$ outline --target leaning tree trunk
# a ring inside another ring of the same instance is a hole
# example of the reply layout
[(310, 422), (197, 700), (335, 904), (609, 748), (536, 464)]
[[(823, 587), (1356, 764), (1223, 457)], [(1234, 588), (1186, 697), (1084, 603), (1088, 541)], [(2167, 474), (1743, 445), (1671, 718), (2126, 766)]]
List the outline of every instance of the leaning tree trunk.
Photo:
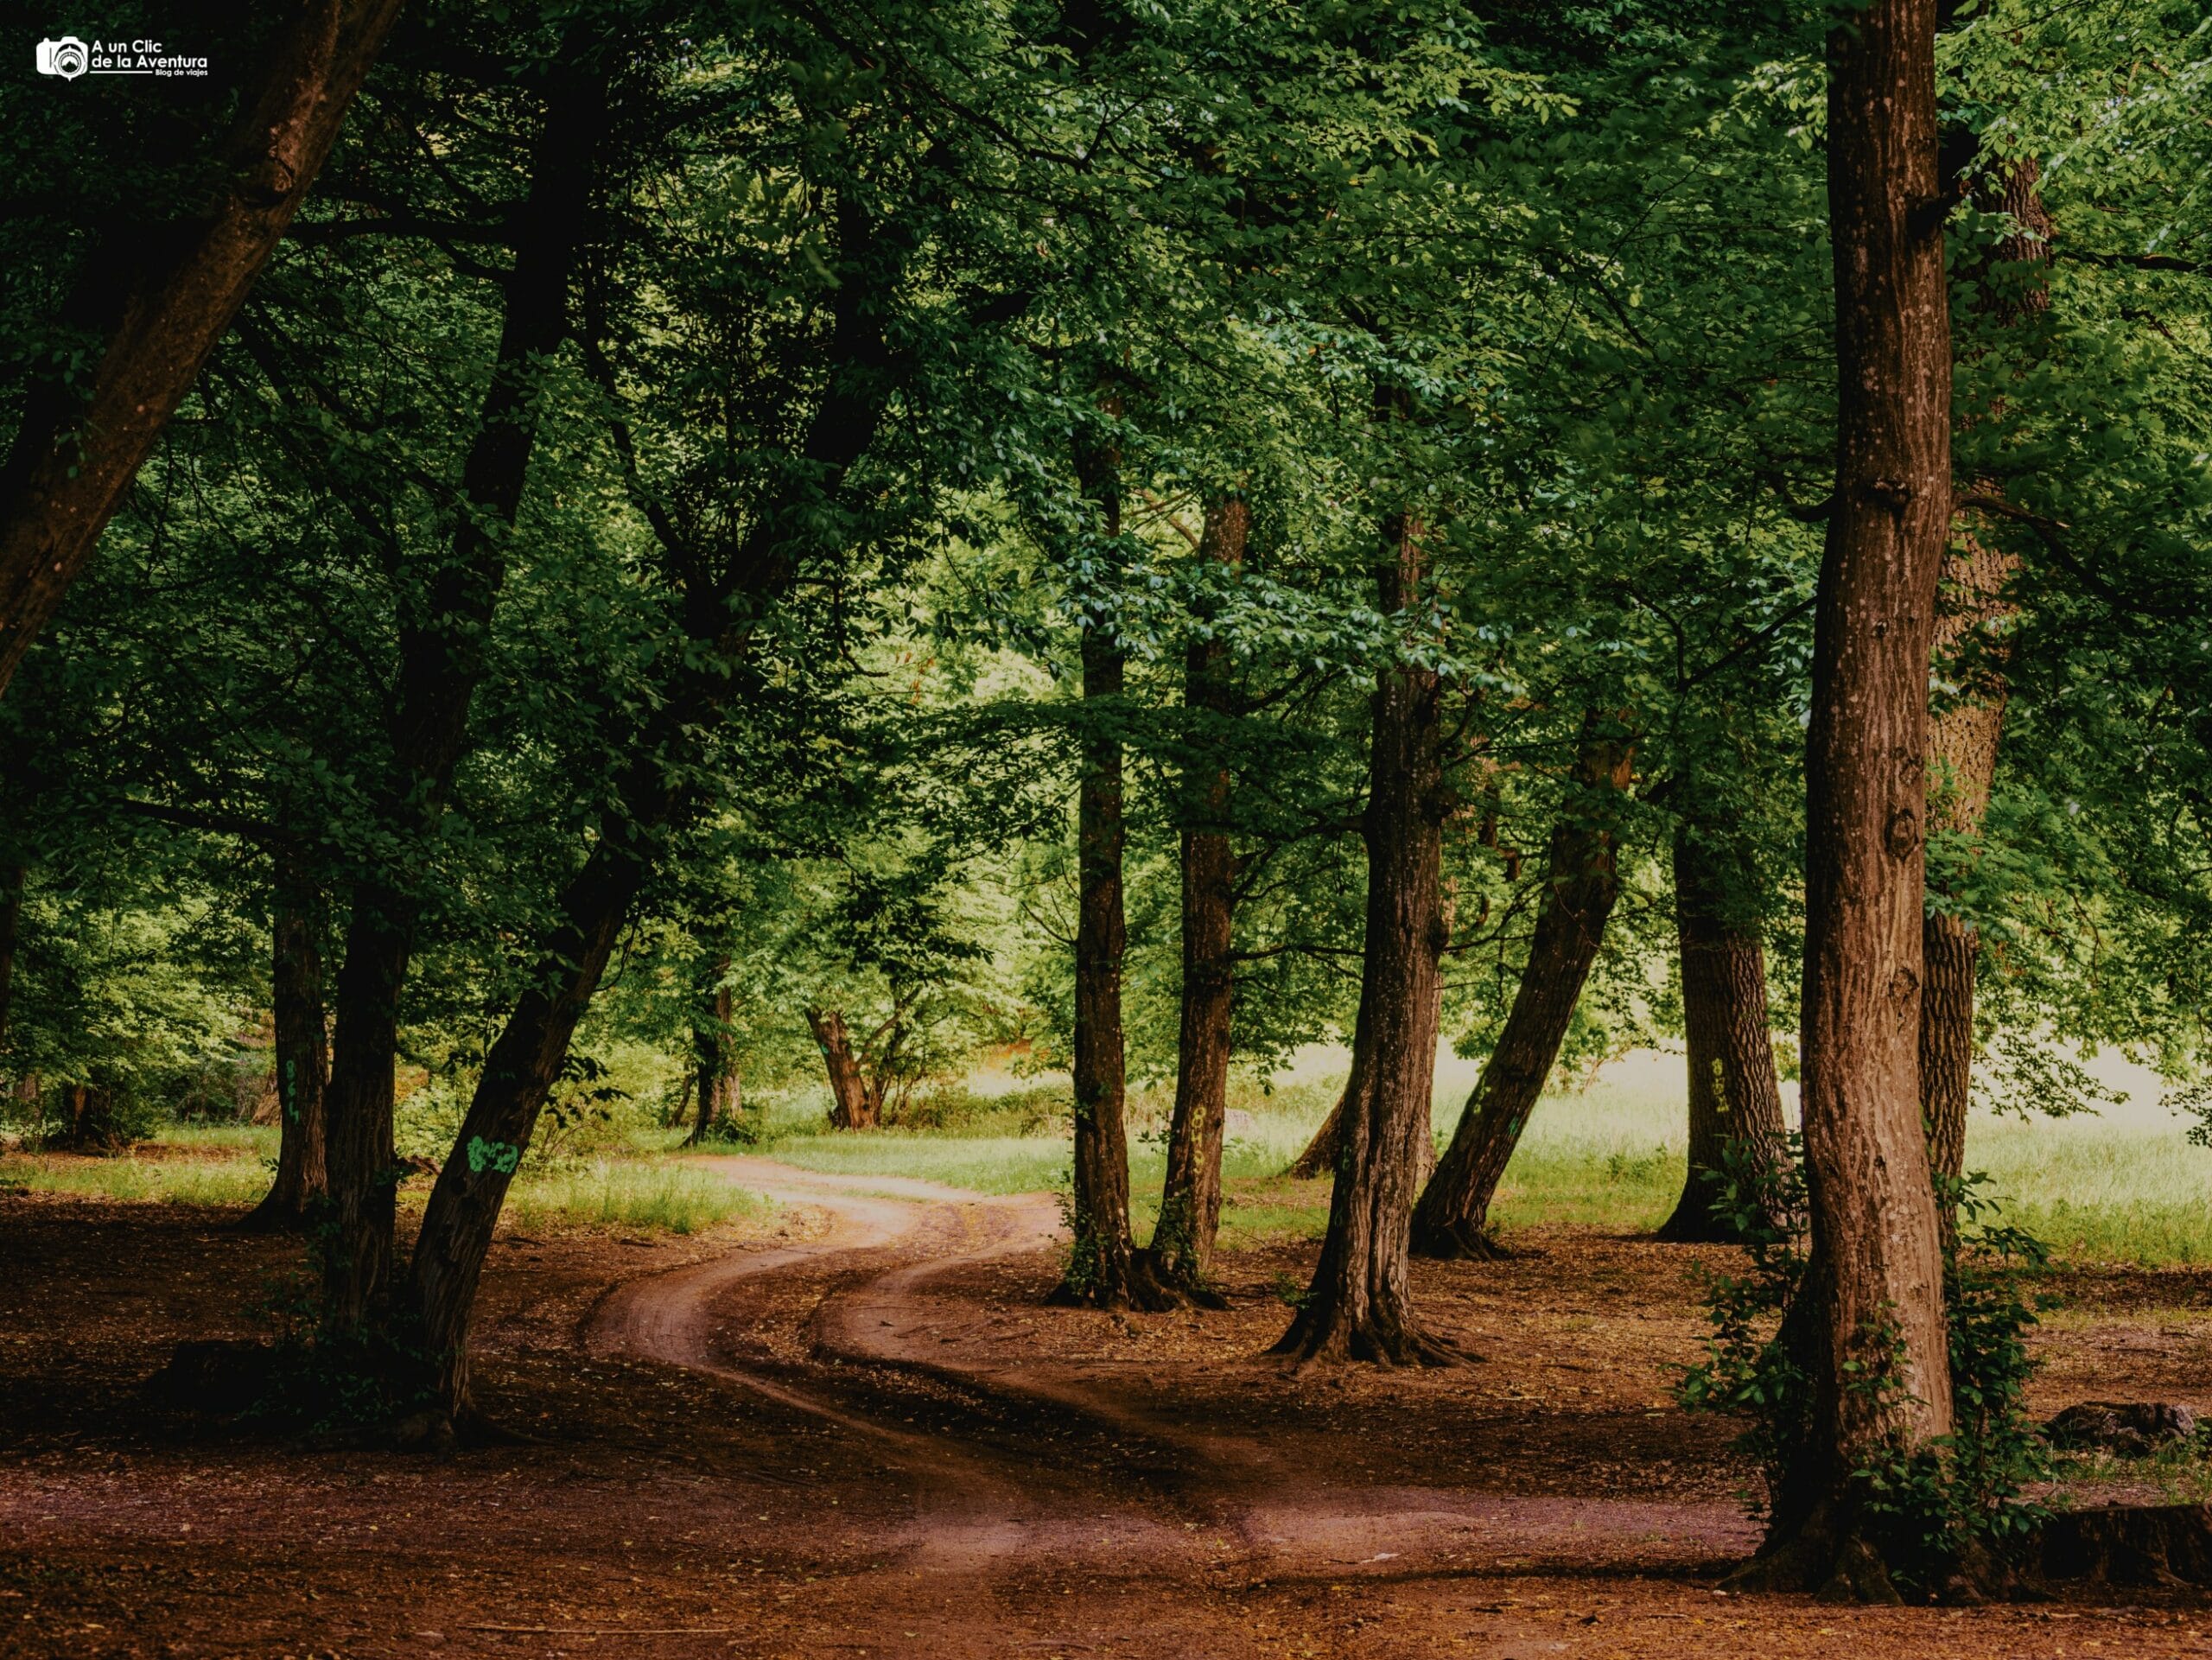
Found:
[[(1193, 1293), (1203, 1286), (1215, 1247), (1221, 1206), (1221, 1166), (1231, 1040), (1236, 861), (1225, 828), (1230, 807), (1230, 774), (1224, 766), (1194, 760), (1185, 780), (1186, 824), (1182, 835), (1182, 967), (1176, 1096), (1170, 1125), (1162, 1203), (1150, 1250), (1152, 1264), (1162, 1281)], [(1216, 637), (1192, 644), (1186, 657), (1185, 705), (1192, 722), (1187, 741), (1198, 754), (1219, 752), (1234, 714), (1225, 646)], [(1250, 509), (1241, 495), (1230, 494), (1210, 504), (1198, 555), (1233, 568), (1242, 563)]]
[(1759, 1560), (1743, 1574), (1746, 1584), (1893, 1600), (1869, 1494), (1856, 1472), (1875, 1460), (1924, 1451), (1954, 1424), (1938, 1218), (1922, 1122), (1918, 1072), (1929, 671), (1937, 590), (1951, 510), (1948, 321), (1935, 93), (1935, 0), (1872, 0), (1831, 33), (1827, 136), (1838, 366), (1838, 467), (1816, 609), (1808, 775), (1802, 1113), (1812, 1243), (1802, 1296), (1812, 1402), (1805, 1444), (1788, 1449)]
[(327, 156), (347, 110), (400, 10), (399, 0), (309, 0), (274, 36), (224, 147), (214, 200), (163, 234), (144, 227), (93, 255), (85, 293), (64, 310), (69, 320), (105, 336), (82, 389), (57, 377), (32, 391), (0, 478), (0, 693), (90, 555), (106, 522), (282, 237)]
[[(1674, 1243), (1726, 1243), (1739, 1237), (1734, 1221), (1715, 1210), (1719, 1180), (1728, 1173), (1731, 1149), (1756, 1169), (1776, 1170), (1787, 1157), (1787, 1136), (1769, 1020), (1763, 944), (1758, 919), (1732, 910), (1722, 865), (1690, 826), (1675, 836), (1673, 856), (1688, 1087), (1688, 1160), (1685, 1186), (1675, 1210), (1656, 1237)], [(1766, 1214), (1759, 1218), (1770, 1226), (1786, 1226), (1789, 1218)]]
[(831, 1093), (830, 1125), (838, 1129), (873, 1129), (880, 1125), (880, 1100), (866, 1075), (855, 1052), (844, 1015), (839, 1009), (809, 1008), (804, 1014), (823, 1057)]
[(735, 1063), (735, 1048), (731, 1027), (734, 995), (724, 982), (731, 960), (725, 955), (715, 964), (715, 987), (707, 1021), (695, 1032), (695, 1069), (698, 1103), (696, 1123), (685, 1144), (690, 1147), (704, 1143), (718, 1122), (735, 1122), (741, 1107), (741, 1082)]
[(1287, 1177), (1299, 1180), (1310, 1180), (1337, 1172), (1342, 1151), (1344, 1123), (1346, 1103), (1353, 1095), (1353, 1080), (1349, 1075), (1344, 1090), (1306, 1145), (1284, 1173)]
[[(2005, 629), (2018, 610), (2008, 592), (2018, 558), (1968, 534), (1947, 555), (1932, 652), (1936, 671), (1957, 689), (1930, 722), (1929, 813), (1931, 830), (1968, 843), (1979, 839), (1992, 792), (2007, 698)], [(1918, 1057), (1931, 1162), (1942, 1184), (1942, 1213), (1947, 1232), (1954, 1221), (1956, 1186), (1961, 1177), (1974, 1048), (1975, 980), (1980, 952), (1979, 929), (1955, 913), (1931, 904), (1923, 919), (1924, 975)], [(1989, 268), (1980, 271), (1976, 309), (2008, 323), (2047, 310), (2050, 301), (2043, 274), (2049, 263), (2051, 222), (2040, 199), (2038, 166), (2029, 157), (2004, 165), (1994, 184), (1978, 192), (1980, 207), (2008, 213), (2022, 229), (1999, 243)], [(1993, 280), (1999, 269), (2026, 281)]]
[[(742, 544), (713, 550), (721, 580), (687, 612), (692, 642), (709, 660), (686, 669), (638, 735), (588, 860), (558, 897), (556, 925), (537, 943), (537, 971), (490, 1052), (467, 1115), (427, 1205), (411, 1272), (417, 1352), (427, 1361), (426, 1396), (448, 1422), (473, 1421), (467, 1345), (475, 1292), (507, 1188), (639, 888), (692, 804), (681, 782), (702, 766), (707, 741), (733, 693), (733, 674), (758, 620), (797, 578), (805, 548), (791, 528), (821, 516), (806, 511), (839, 489), (850, 467), (869, 447), (900, 376), (882, 333), (887, 296), (904, 277), (905, 240), (881, 235), (861, 204), (854, 201), (840, 219), (838, 280), (826, 358), (830, 381), (798, 449), (810, 465), (792, 471), (793, 490), (765, 504)], [(663, 543), (671, 558), (692, 573), (709, 567), (697, 548), (671, 539)], [(674, 536), (664, 519), (655, 534)]]
[[(531, 190), (515, 216), (514, 266), (500, 289), (505, 307), (500, 340), (462, 476), (462, 497), (448, 557), (440, 561), (418, 615), (402, 625), (391, 730), (392, 760), (380, 817), (412, 840), (434, 834), (468, 740), (468, 707), (486, 670), (486, 644), (505, 571), (505, 535), (518, 514), (537, 429), (536, 363), (567, 336), (569, 276), (587, 232), (596, 143), (605, 118), (605, 83), (588, 77), (550, 104), (532, 157)], [(392, 1119), (400, 1004), (423, 903), (413, 881), (376, 878), (356, 887), (336, 986), (334, 1046), (325, 1110), (332, 1229), (324, 1248), (324, 1322), (334, 1331), (359, 1331), (371, 1325), (393, 1273), (396, 1192)]]
[(298, 878), (280, 874), (272, 932), (272, 974), (276, 1079), (279, 1107), (280, 1145), (277, 1168), (271, 1189), (242, 1225), (256, 1231), (284, 1231), (302, 1229), (327, 1193), (325, 1102), (328, 1061), (317, 903), (312, 891)]
[[(1442, 824), (1450, 807), (1442, 767), (1440, 676), (1433, 670), (1403, 659), (1381, 671), (1373, 700), (1369, 799), (1363, 824), (1369, 866), (1362, 989), (1328, 1228), (1308, 1294), (1275, 1351), (1307, 1361), (1352, 1359), (1445, 1365), (1464, 1358), (1448, 1344), (1421, 1331), (1411, 1303), (1407, 1230), (1421, 1164), (1417, 1142), (1428, 1137), (1438, 1032), (1440, 963), (1446, 944), (1441, 886)], [(1380, 577), (1381, 608), (1414, 626), (1423, 577), (1420, 527), (1408, 514), (1389, 523)]]
[(1488, 1207), (1554, 1064), (1619, 892), (1614, 840), (1601, 799), (1627, 788), (1634, 747), (1618, 730), (1594, 716), (1586, 721), (1576, 758), (1579, 800), (1552, 831), (1545, 887), (1528, 957), (1504, 1029), (1421, 1196), (1413, 1218), (1412, 1248), (1416, 1255), (1448, 1259), (1488, 1259), (1500, 1253), (1488, 1230)]

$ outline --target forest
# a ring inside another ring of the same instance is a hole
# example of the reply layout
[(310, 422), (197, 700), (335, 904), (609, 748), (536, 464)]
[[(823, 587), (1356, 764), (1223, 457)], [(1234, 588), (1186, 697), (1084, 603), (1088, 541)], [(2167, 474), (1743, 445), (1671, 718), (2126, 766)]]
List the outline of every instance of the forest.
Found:
[(0, 1655), (2201, 1655), (2212, 1626), (2212, 7), (2202, 0), (295, 0), (25, 24), (0, 130)]

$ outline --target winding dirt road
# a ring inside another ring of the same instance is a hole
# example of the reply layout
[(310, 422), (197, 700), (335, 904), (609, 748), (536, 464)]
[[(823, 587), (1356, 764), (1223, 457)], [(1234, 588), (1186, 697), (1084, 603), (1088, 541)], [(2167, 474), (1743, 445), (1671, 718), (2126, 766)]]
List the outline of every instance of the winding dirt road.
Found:
[[(1756, 1535), (1733, 1504), (1488, 1491), (1460, 1484), (1346, 1481), (1337, 1460), (1311, 1456), (1315, 1435), (1277, 1424), (1236, 1426), (1233, 1411), (1185, 1412), (1173, 1379), (1133, 1389), (1113, 1364), (1076, 1364), (1026, 1350), (1007, 1311), (945, 1282), (1045, 1253), (1061, 1236), (1056, 1205), (1048, 1194), (992, 1198), (917, 1180), (825, 1175), (747, 1156), (710, 1161), (727, 1179), (784, 1203), (828, 1213), (829, 1231), (804, 1243), (732, 1253), (620, 1287), (596, 1309), (584, 1336), (594, 1354), (629, 1356), (728, 1379), (872, 1441), (884, 1463), (904, 1472), (917, 1492), (913, 1520), (893, 1546), (911, 1567), (964, 1573), (1033, 1560), (1188, 1558), (1198, 1534), (1217, 1561), (1262, 1579), (1358, 1568), (1391, 1577), (1556, 1555), (1648, 1567), (1717, 1561), (1746, 1552)], [(772, 1303), (791, 1321), (792, 1281), (807, 1286), (797, 1305), (812, 1365), (803, 1371), (743, 1353), (732, 1334), (760, 1326)], [(967, 1408), (934, 1432), (912, 1428), (900, 1386), (929, 1386)]]

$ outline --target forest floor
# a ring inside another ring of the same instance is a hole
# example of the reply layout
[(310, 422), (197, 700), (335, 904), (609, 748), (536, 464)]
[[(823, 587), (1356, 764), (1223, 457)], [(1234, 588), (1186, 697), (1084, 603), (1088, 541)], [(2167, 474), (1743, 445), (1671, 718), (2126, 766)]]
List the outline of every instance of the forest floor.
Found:
[[(1671, 1383), (1700, 1349), (1699, 1272), (1730, 1256), (1573, 1228), (1522, 1234), (1531, 1252), (1503, 1264), (1416, 1266), (1422, 1313), (1481, 1358), (1459, 1371), (1291, 1370), (1265, 1355), (1312, 1263), (1310, 1243), (1236, 1252), (1221, 1264), (1228, 1313), (1122, 1316), (1044, 1306), (1058, 1269), (1054, 1202), (726, 1159), (709, 1167), (781, 1207), (688, 1239), (592, 1229), (505, 1232), (493, 1250), (478, 1332), (481, 1400), (529, 1442), (438, 1459), (330, 1447), (193, 1418), (158, 1404), (145, 1387), (178, 1339), (261, 1334), (298, 1263), (297, 1245), (229, 1232), (225, 1212), (45, 1193), (0, 1193), (0, 1655), (53, 1656), (1148, 1656), (1679, 1657), (2212, 1655), (2212, 1610), (2194, 1603), (1865, 1610), (1721, 1594), (1716, 1581), (1757, 1540), (1736, 1497), (1750, 1479), (1722, 1422), (1675, 1406)], [(2212, 1271), (2109, 1269), (2054, 1275), (2067, 1306), (2039, 1333), (2038, 1411), (2085, 1398), (2179, 1400), (2212, 1409)], [(2076, 1471), (2081, 1501), (2204, 1497), (2201, 1466), (2171, 1463)]]

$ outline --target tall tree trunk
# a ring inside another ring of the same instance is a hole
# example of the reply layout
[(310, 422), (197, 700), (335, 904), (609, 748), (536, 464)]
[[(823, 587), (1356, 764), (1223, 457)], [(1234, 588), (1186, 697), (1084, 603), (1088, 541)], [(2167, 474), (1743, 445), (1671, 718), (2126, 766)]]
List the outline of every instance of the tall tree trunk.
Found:
[(1808, 847), (1802, 1114), (1812, 1241), (1799, 1315), (1814, 1390), (1807, 1445), (1793, 1449), (1773, 1501), (1769, 1534), (1748, 1583), (1894, 1599), (1857, 1470), (1878, 1457), (1918, 1453), (1954, 1424), (1938, 1221), (1922, 1122), (1918, 1075), (1929, 671), (1937, 590), (1951, 510), (1949, 341), (1934, 73), (1935, 0), (1876, 0), (1839, 22), (1829, 38), (1828, 160), (1838, 357), (1838, 468), (1816, 610), (1808, 775)]
[(318, 897), (299, 875), (279, 869), (272, 934), (272, 973), (275, 1061), (279, 1110), (280, 1147), (276, 1173), (271, 1189), (243, 1224), (252, 1231), (285, 1231), (301, 1229), (327, 1194), (325, 1095), (329, 1072)]
[(1528, 957), (1505, 1026), (1414, 1214), (1412, 1248), (1417, 1255), (1449, 1259), (1486, 1259), (1500, 1254), (1488, 1231), (1487, 1208), (1552, 1070), (1619, 892), (1607, 797), (1618, 795), (1629, 783), (1634, 747), (1618, 727), (1594, 715), (1586, 721), (1578, 749), (1576, 779), (1579, 797), (1551, 833), (1546, 885)]
[[(1930, 717), (1929, 816), (1931, 831), (1968, 843), (1979, 839), (1993, 787), (2007, 698), (2005, 631), (2018, 609), (2007, 593), (2018, 558), (1967, 533), (1947, 552), (1932, 652), (1936, 675), (1957, 689)], [(1979, 930), (1965, 919), (1931, 903), (1923, 920), (1924, 969), (1919, 1047), (1923, 1099), (1934, 1173), (1943, 1183), (1942, 1214), (1948, 1231), (1953, 1218), (1952, 1196), (1961, 1176), (1974, 1050), (1975, 982), (1980, 952)], [(2007, 213), (2022, 228), (1999, 243), (1990, 268), (1980, 271), (1976, 309), (2009, 322), (2049, 309), (2050, 296), (2042, 275), (2050, 259), (2050, 220), (2040, 199), (2038, 165), (2028, 157), (2006, 165), (1976, 193), (1981, 208)], [(1932, 896), (1950, 894), (1931, 872)], [(1984, 480), (1979, 489), (1994, 494), (1995, 483)]]
[[(1236, 863), (1225, 828), (1230, 814), (1231, 780), (1228, 767), (1194, 760), (1185, 779), (1186, 826), (1182, 834), (1182, 969), (1176, 1094), (1170, 1127), (1161, 1209), (1151, 1246), (1152, 1263), (1162, 1280), (1192, 1294), (1203, 1289), (1218, 1230), (1234, 984), (1233, 928)], [(1223, 747), (1234, 709), (1225, 646), (1217, 637), (1192, 642), (1186, 655), (1185, 701), (1192, 722), (1188, 741), (1199, 755)], [(1242, 564), (1250, 521), (1249, 506), (1241, 495), (1228, 494), (1210, 502), (1198, 556), (1234, 569)]]
[[(1733, 1224), (1713, 1212), (1717, 1180), (1726, 1173), (1732, 1148), (1770, 1170), (1787, 1158), (1787, 1136), (1769, 1021), (1763, 943), (1758, 920), (1731, 911), (1728, 875), (1694, 827), (1686, 827), (1675, 836), (1673, 860), (1688, 1067), (1688, 1157), (1685, 1186), (1675, 1210), (1656, 1237), (1675, 1243), (1726, 1242), (1738, 1237)], [(1789, 1218), (1767, 1217), (1770, 1224), (1787, 1224)]]
[(830, 382), (808, 424), (789, 492), (763, 503), (741, 543), (703, 549), (682, 539), (664, 516), (654, 527), (671, 560), (687, 573), (717, 572), (712, 583), (693, 590), (683, 616), (702, 661), (683, 669), (632, 743), (588, 860), (560, 894), (557, 923), (537, 943), (537, 976), (493, 1045), (461, 1131), (427, 1205), (410, 1275), (416, 1339), (429, 1363), (428, 1394), (449, 1422), (473, 1421), (467, 1345), (475, 1292), (507, 1187), (641, 885), (696, 805), (686, 783), (702, 766), (707, 735), (736, 692), (735, 677), (757, 622), (794, 582), (808, 556), (827, 551), (807, 531), (873, 439), (901, 377), (883, 336), (890, 297), (901, 282), (911, 243), (894, 227), (881, 227), (851, 193), (840, 203), (838, 279), (826, 353)]
[(22, 912), (28, 878), (28, 868), (20, 862), (0, 865), (0, 1076), (6, 1073), (5, 1058), (8, 1053), (14, 970), (20, 937)]
[(299, 7), (270, 47), (264, 67), (223, 149), (220, 189), (203, 211), (174, 227), (142, 228), (122, 245), (95, 252), (85, 289), (67, 308), (74, 320), (105, 337), (84, 393), (54, 378), (33, 389), (0, 478), (0, 693), (89, 556), (114, 508), (257, 278), (322, 165), (348, 108), (399, 10), (399, 0), (314, 0)]
[[(1135, 1247), (1131, 1232), (1122, 987), (1126, 938), (1123, 899), (1123, 783), (1121, 739), (1114, 728), (1124, 689), (1125, 653), (1107, 618), (1085, 616), (1081, 639), (1082, 692), (1085, 717), (1077, 805), (1078, 906), (1075, 958), (1072, 1078), (1074, 1097), (1070, 1263), (1053, 1299), (1103, 1307), (1160, 1307), (1175, 1301)], [(1110, 440), (1079, 449), (1077, 464), (1084, 495), (1097, 506), (1102, 537), (1118, 561), (1122, 516), (1118, 448)], [(1109, 396), (1100, 402), (1109, 419), (1121, 415), (1120, 399)]]
[(714, 964), (714, 986), (708, 1021), (695, 1031), (695, 1061), (698, 1107), (696, 1123), (685, 1145), (703, 1144), (718, 1121), (735, 1122), (741, 1107), (741, 1084), (734, 1059), (734, 1046), (731, 1027), (734, 995), (725, 982), (731, 959), (724, 954)]
[[(1352, 1358), (1394, 1364), (1450, 1364), (1463, 1358), (1450, 1345), (1421, 1331), (1411, 1303), (1408, 1247), (1409, 1212), (1419, 1182), (1420, 1142), (1428, 1138), (1438, 1033), (1440, 963), (1446, 941), (1441, 890), (1442, 825), (1450, 807), (1442, 766), (1440, 678), (1435, 671), (1402, 660), (1381, 671), (1373, 700), (1369, 798), (1363, 824), (1369, 866), (1362, 989), (1328, 1228), (1308, 1294), (1276, 1350), (1306, 1361)], [(1408, 514), (1388, 522), (1380, 579), (1380, 608), (1414, 626), (1424, 576), (1420, 525)]]
[[(462, 476), (464, 507), (420, 609), (403, 617), (391, 729), (393, 767), (380, 804), (381, 817), (409, 843), (427, 843), (442, 817), (455, 770), (467, 747), (468, 707), (485, 671), (486, 639), (505, 572), (505, 537), (493, 529), (515, 525), (537, 430), (533, 365), (567, 336), (569, 276), (587, 232), (596, 142), (605, 118), (606, 84), (588, 78), (565, 84), (546, 109), (532, 158), (530, 192), (517, 215), (514, 266), (502, 289), (506, 307), (493, 372)], [(423, 902), (413, 873), (392, 873), (356, 887), (336, 985), (335, 1041), (327, 1099), (327, 1158), (334, 1226), (324, 1252), (325, 1321), (335, 1330), (361, 1329), (371, 1321), (392, 1273), (395, 1193), (392, 1121), (400, 997), (411, 961)]]
[(880, 1126), (881, 1102), (880, 1091), (868, 1078), (852, 1046), (849, 1029), (842, 1010), (810, 1008), (806, 1012), (808, 1023), (823, 1058), (832, 1097), (830, 1121), (832, 1127), (840, 1129), (872, 1129)]

